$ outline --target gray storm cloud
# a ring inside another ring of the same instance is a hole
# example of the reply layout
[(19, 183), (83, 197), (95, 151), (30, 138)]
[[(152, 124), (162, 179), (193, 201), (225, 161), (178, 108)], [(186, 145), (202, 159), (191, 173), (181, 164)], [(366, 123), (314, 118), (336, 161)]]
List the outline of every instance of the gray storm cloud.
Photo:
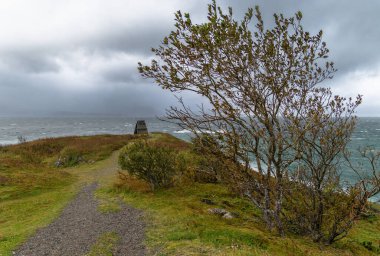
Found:
[[(58, 1), (39, 0), (31, 1), (5, 0), (0, 2), (0, 34), (0, 115), (11, 115), (97, 114), (106, 115), (145, 116), (161, 115), (168, 106), (177, 102), (168, 92), (163, 91), (151, 81), (142, 79), (137, 72), (137, 61), (148, 63), (151, 56), (150, 48), (158, 45), (161, 39), (173, 29), (175, 10), (190, 12), (195, 22), (204, 22), (207, 11), (207, 1), (136, 1), (108, 0)], [(380, 49), (378, 45), (380, 38), (380, 31), (377, 26), (380, 22), (380, 1), (370, 0), (364, 2), (356, 1), (297, 1), (293, 0), (277, 1), (272, 0), (248, 1), (221, 1), (217, 2), (224, 7), (232, 6), (237, 18), (241, 17), (248, 7), (259, 5), (269, 27), (272, 23), (272, 13), (283, 13), (288, 16), (300, 10), (304, 13), (304, 28), (315, 33), (321, 28), (324, 32), (324, 39), (331, 51), (330, 57), (336, 64), (339, 71), (334, 79), (327, 84), (339, 93), (354, 95), (360, 93), (364, 95), (365, 102), (358, 113), (362, 115), (380, 115), (380, 104), (376, 100), (380, 95)], [(189, 102), (201, 103), (201, 99), (187, 95)]]

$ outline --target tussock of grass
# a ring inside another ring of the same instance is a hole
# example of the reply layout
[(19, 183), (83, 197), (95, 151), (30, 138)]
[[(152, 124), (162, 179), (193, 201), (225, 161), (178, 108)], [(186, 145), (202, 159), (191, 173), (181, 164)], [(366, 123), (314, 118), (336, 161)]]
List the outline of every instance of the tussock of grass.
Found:
[(112, 232), (109, 232), (102, 235), (91, 249), (89, 253), (85, 255), (88, 256), (112, 256), (114, 247), (120, 238), (119, 237), (116, 233)]
[(98, 190), (95, 194), (96, 198), (97, 199), (99, 203), (98, 210), (103, 213), (110, 213), (117, 212), (121, 210), (121, 203), (119, 198), (113, 197), (115, 198), (105, 196), (105, 195), (100, 192), (102, 190)]

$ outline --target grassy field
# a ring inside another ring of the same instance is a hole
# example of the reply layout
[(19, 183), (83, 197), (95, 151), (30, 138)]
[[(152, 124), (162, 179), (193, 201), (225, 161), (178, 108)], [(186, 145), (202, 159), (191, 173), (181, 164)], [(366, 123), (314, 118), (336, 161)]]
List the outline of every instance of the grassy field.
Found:
[[(380, 255), (380, 219), (378, 214), (374, 214), (365, 219), (359, 221), (348, 237), (331, 246), (326, 246), (313, 243), (310, 239), (293, 235), (289, 235), (285, 238), (267, 232), (260, 219), (260, 213), (246, 200), (236, 196), (221, 184), (208, 184), (192, 183), (158, 191), (151, 192), (145, 183), (130, 177), (128, 181), (110, 188), (103, 188), (98, 192), (104, 200), (107, 196), (111, 200), (119, 196), (127, 203), (146, 212), (147, 232), (147, 244), (152, 255), (303, 255)], [(167, 135), (157, 134), (153, 139), (181, 150), (186, 150), (188, 145)], [(232, 213), (236, 217), (232, 219), (225, 219), (209, 212), (209, 208), (222, 208)], [(211, 200), (212, 205), (201, 202)]]
[[(78, 191), (82, 184), (96, 180), (103, 180), (101, 188), (96, 193), (100, 201), (100, 211), (116, 211), (120, 208), (116, 202), (120, 198), (125, 202), (144, 211), (147, 230), (146, 244), (151, 255), (376, 255), (380, 254), (380, 218), (378, 214), (373, 214), (359, 221), (348, 237), (331, 246), (324, 246), (316, 244), (304, 237), (292, 235), (282, 238), (267, 232), (260, 221), (260, 213), (246, 200), (236, 196), (221, 184), (184, 183), (180, 186), (151, 192), (147, 184), (132, 177), (122, 183), (118, 181), (116, 175), (111, 177), (99, 176), (96, 170), (110, 166), (115, 157), (108, 158), (114, 151), (120, 148), (131, 140), (132, 136), (105, 136), (73, 137), (40, 140), (13, 146), (1, 147), (0, 152), (0, 255), (11, 255), (11, 251), (28, 237), (39, 227), (47, 225), (56, 217), (65, 205)], [(88, 255), (111, 255), (112, 247), (119, 239), (113, 232), (100, 237)], [(150, 139), (180, 150), (188, 150), (188, 144), (166, 134), (153, 134)], [(209, 208), (223, 208), (234, 214), (234, 219), (225, 219), (210, 213)], [(65, 163), (60, 167), (55, 166), (58, 159)], [(201, 201), (208, 201), (211, 205)]]
[[(147, 237), (147, 244), (152, 255), (296, 255), (379, 255), (375, 250), (379, 248), (380, 234), (380, 220), (378, 216), (373, 216), (368, 219), (359, 221), (348, 237), (331, 246), (324, 246), (316, 244), (306, 238), (291, 235), (286, 238), (282, 238), (267, 232), (261, 223), (259, 217), (259, 212), (246, 201), (233, 195), (225, 187), (215, 184), (193, 184), (185, 187), (162, 190), (153, 193), (141, 182), (131, 178), (130, 183), (118, 188), (103, 188), (100, 192), (103, 196), (108, 195), (110, 199), (120, 196), (127, 203), (145, 211), (148, 224)], [(236, 217), (232, 219), (225, 219), (209, 213), (209, 208), (223, 208), (233, 213)], [(201, 199), (210, 199), (215, 205), (204, 204)], [(369, 242), (373, 245), (367, 249), (362, 242)]]
[[(38, 140), (11, 146), (4, 146), (0, 148), (0, 255), (11, 255), (11, 251), (35, 231), (39, 227), (45, 226), (55, 218), (70, 199), (76, 194), (83, 183), (90, 182), (94, 179), (95, 170), (108, 163), (102, 160), (107, 158), (111, 153), (124, 145), (130, 140), (131, 136), (102, 135), (87, 137), (70, 137)], [(62, 167), (55, 166), (58, 159), (64, 162)]]

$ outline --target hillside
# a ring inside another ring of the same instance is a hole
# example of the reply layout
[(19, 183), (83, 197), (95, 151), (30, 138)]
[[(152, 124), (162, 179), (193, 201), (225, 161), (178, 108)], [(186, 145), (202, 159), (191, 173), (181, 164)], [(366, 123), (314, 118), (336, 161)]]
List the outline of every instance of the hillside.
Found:
[[(380, 222), (379, 209), (375, 209), (358, 222), (348, 237), (330, 246), (319, 245), (304, 237), (290, 234), (285, 238), (267, 232), (260, 219), (260, 213), (248, 201), (237, 196), (224, 185), (217, 183), (198, 183), (184, 180), (171, 188), (157, 190), (152, 192), (146, 183), (131, 177), (125, 180), (119, 180), (117, 173), (117, 150), (135, 138), (130, 135), (102, 135), (100, 136), (56, 138), (41, 140), (0, 148), (0, 255), (9, 255), (39, 228), (47, 225), (57, 218), (65, 207), (86, 184), (99, 183), (96, 193), (100, 212), (117, 212), (121, 210), (120, 199), (128, 205), (143, 211), (143, 220), (146, 226), (145, 244), (149, 255), (376, 255), (380, 253)], [(90, 255), (111, 255), (112, 247), (116, 246), (118, 239), (111, 234), (104, 234), (92, 247)], [(167, 134), (152, 134), (150, 139), (182, 151), (187, 151), (190, 145)], [(209, 212), (215, 208), (224, 209), (232, 214), (233, 218), (225, 218)]]

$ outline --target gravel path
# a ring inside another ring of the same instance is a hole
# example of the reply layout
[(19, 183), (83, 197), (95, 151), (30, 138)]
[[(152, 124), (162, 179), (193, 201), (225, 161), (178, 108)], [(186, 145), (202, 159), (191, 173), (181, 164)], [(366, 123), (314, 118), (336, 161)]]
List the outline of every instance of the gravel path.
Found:
[(68, 204), (61, 214), (59, 218), (45, 228), (39, 229), (33, 237), (32, 237), (17, 250), (13, 255), (34, 256), (56, 255), (63, 256), (69, 256), (84, 255), (88, 253), (99, 237), (106, 232), (115, 232), (119, 235), (120, 239), (112, 255), (145, 255), (145, 248), (143, 244), (144, 236), (144, 224), (141, 220), (142, 213), (139, 210), (123, 205), (120, 211), (111, 213), (101, 213), (98, 209), (98, 202), (93, 196), (98, 184), (94, 183), (87, 186), (79, 193), (75, 199)]

